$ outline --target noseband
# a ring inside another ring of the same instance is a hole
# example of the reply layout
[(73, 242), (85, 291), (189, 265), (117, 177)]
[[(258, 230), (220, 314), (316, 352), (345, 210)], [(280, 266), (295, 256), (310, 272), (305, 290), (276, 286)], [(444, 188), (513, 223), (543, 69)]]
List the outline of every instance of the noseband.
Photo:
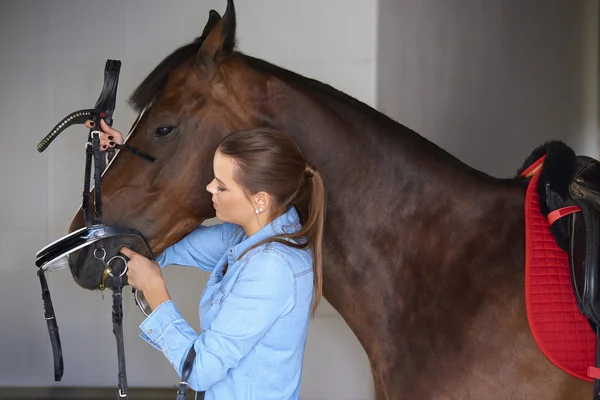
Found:
[[(90, 246), (103, 246), (104, 240), (112, 238), (135, 240), (146, 251), (150, 258), (154, 260), (154, 255), (147, 241), (141, 232), (131, 228), (103, 225), (102, 217), (101, 176), (107, 166), (105, 153), (110, 161), (115, 157), (115, 149), (127, 151), (149, 162), (154, 162), (155, 158), (126, 143), (118, 144), (104, 152), (100, 152), (100, 132), (92, 127), (89, 132), (85, 148), (86, 155), (85, 166), (85, 174), (82, 207), (86, 226), (46, 246), (36, 254), (36, 264), (41, 287), (44, 307), (44, 318), (46, 319), (54, 357), (54, 371), (55, 381), (61, 381), (63, 374), (63, 362), (61, 342), (49, 290), (44, 273), (68, 266), (65, 260), (70, 254)], [(113, 331), (117, 342), (118, 364), (118, 398), (128, 398), (122, 321), (123, 317), (122, 298), (123, 278), (127, 272), (129, 259), (120, 252), (109, 257), (104, 247), (96, 247), (93, 252), (93, 257), (104, 265), (101, 281), (98, 289), (104, 291), (108, 277), (112, 279), (112, 288), (113, 307), (112, 311)], [(93, 109), (85, 109), (73, 112), (67, 116), (52, 129), (37, 146), (38, 152), (43, 152), (66, 128), (76, 124), (83, 124), (88, 120), (92, 120), (95, 127), (99, 127), (101, 118), (112, 127), (121, 62), (117, 60), (107, 60), (104, 73), (104, 84), (100, 95)], [(149, 315), (149, 307), (142, 294), (134, 289), (133, 291), (136, 304), (145, 315)], [(185, 368), (180, 385), (177, 399), (185, 399), (185, 382), (191, 373), (191, 368)], [(93, 212), (90, 206), (90, 180), (93, 159), (94, 197)], [(130, 133), (134, 130), (142, 115), (140, 115), (132, 127)]]

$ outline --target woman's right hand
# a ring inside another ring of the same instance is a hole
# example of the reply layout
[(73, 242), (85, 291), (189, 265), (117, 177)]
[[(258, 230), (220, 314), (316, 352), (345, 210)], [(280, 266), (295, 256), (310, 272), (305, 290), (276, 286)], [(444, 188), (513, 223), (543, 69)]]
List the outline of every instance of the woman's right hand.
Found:
[[(100, 150), (103, 151), (107, 150), (110, 147), (114, 147), (115, 144), (123, 144), (123, 137), (121, 133), (117, 130), (107, 125), (103, 118), (100, 121)], [(91, 120), (87, 120), (85, 123), (86, 127), (90, 128), (90, 129), (94, 127), (94, 122)]]

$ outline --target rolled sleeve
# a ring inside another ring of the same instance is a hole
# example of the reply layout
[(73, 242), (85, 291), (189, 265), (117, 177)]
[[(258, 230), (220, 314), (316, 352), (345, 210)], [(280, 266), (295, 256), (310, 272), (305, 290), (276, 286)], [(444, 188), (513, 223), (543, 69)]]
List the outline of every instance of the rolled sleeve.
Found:
[(195, 229), (181, 240), (168, 247), (156, 260), (161, 268), (173, 264), (177, 265), (198, 267), (206, 271), (211, 272), (226, 251), (231, 241), (231, 229), (230, 224), (226, 223), (209, 226), (201, 225)]

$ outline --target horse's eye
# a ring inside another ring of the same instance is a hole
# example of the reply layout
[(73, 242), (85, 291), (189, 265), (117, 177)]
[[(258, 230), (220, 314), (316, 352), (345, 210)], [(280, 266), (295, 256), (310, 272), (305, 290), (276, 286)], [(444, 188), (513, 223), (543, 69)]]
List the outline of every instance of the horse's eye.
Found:
[(163, 137), (168, 135), (172, 133), (176, 127), (174, 126), (163, 126), (156, 129), (156, 134), (157, 136), (161, 136)]

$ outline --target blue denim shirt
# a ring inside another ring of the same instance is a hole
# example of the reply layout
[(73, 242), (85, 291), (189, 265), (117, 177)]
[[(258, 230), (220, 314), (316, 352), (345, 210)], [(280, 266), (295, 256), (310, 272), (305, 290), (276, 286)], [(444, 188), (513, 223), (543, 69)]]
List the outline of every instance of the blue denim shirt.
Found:
[[(248, 238), (240, 226), (227, 223), (211, 226), (200, 226), (180, 241), (166, 249), (157, 259), (161, 268), (171, 264), (198, 267), (211, 273), (199, 305), (201, 328), (200, 335), (184, 320), (171, 299), (158, 306), (141, 324), (141, 337), (163, 353), (181, 377), (182, 365), (190, 348), (193, 344), (197, 355), (188, 385), (196, 391), (205, 391), (205, 400), (241, 399), (245, 400), (298, 399), (304, 353), (309, 322), (313, 288), (312, 254), (310, 250), (300, 250), (278, 243), (272, 243), (254, 248), (240, 258), (241, 254), (255, 243), (276, 234), (297, 232), (301, 227), (296, 211), (292, 206), (288, 211)], [(224, 265), (229, 268), (223, 276)]]

